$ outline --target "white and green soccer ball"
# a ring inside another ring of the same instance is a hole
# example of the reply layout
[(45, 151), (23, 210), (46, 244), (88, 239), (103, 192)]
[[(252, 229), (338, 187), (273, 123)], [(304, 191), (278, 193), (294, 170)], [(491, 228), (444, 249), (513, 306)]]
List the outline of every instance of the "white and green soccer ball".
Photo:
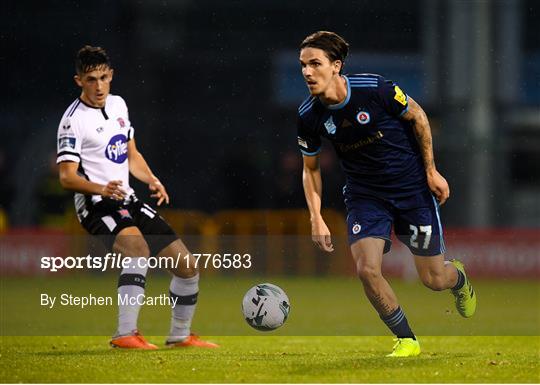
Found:
[(284, 324), (288, 317), (290, 310), (290, 304), (289, 299), (285, 292), (279, 287), (273, 284), (267, 283), (263, 283), (250, 288), (244, 297), (242, 304), (242, 311), (245, 319), (250, 326), (260, 331), (269, 331), (277, 329)]

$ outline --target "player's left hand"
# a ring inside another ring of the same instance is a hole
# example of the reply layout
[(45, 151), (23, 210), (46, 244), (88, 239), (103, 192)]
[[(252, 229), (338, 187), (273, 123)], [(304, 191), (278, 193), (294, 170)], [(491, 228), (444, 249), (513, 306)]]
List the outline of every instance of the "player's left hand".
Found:
[(150, 197), (158, 199), (157, 204), (159, 207), (164, 200), (166, 204), (169, 204), (169, 197), (164, 186), (163, 185), (159, 180), (157, 180), (150, 183), (149, 186), (150, 191), (154, 193)]
[(447, 180), (436, 170), (427, 173), (427, 179), (428, 185), (430, 189), (438, 200), (440, 205), (443, 205), (450, 196), (450, 190)]

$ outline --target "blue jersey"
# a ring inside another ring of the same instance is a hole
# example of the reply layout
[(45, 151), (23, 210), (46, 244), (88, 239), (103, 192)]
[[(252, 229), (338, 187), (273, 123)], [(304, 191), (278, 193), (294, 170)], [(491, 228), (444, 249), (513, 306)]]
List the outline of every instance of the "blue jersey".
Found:
[(326, 106), (316, 97), (310, 97), (300, 105), (298, 117), (298, 145), (304, 155), (312, 156), (320, 153), (321, 137), (327, 138), (333, 145), (346, 176), (345, 196), (358, 194), (388, 198), (413, 195), (428, 188), (422, 157), (411, 124), (400, 118), (408, 109), (408, 97), (397, 85), (381, 76), (373, 74), (344, 75), (347, 85), (347, 97), (341, 104)]

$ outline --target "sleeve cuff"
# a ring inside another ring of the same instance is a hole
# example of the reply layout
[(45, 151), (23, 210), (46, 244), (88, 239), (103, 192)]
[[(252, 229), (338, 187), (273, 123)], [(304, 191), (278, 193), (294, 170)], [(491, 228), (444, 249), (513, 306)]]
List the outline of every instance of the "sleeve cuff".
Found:
[(299, 150), (301, 151), (303, 155), (310, 156), (314, 156), (320, 153), (321, 149), (319, 147), (319, 149), (313, 152), (309, 152), (301, 149)]
[(70, 153), (62, 152), (58, 154), (56, 163), (58, 164), (66, 161), (79, 163), (80, 161), (80, 157), (79, 155), (75, 153)]

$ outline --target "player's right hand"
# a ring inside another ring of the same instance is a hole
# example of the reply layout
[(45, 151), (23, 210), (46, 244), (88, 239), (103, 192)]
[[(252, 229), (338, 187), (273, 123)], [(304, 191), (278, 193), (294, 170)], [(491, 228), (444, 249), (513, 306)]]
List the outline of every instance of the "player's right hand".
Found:
[(428, 185), (433, 194), (434, 194), (440, 205), (443, 205), (450, 196), (450, 189), (448, 183), (444, 177), (436, 170), (431, 170), (433, 171), (427, 173), (427, 179)]
[(330, 252), (335, 251), (331, 239), (331, 235), (329, 230), (324, 220), (320, 219), (312, 222), (312, 239), (315, 244), (322, 250), (326, 252)]
[(122, 184), (122, 180), (113, 180), (106, 183), (108, 184), (103, 187), (101, 194), (102, 197), (117, 200), (122, 200), (126, 197), (126, 192), (121, 188)]

